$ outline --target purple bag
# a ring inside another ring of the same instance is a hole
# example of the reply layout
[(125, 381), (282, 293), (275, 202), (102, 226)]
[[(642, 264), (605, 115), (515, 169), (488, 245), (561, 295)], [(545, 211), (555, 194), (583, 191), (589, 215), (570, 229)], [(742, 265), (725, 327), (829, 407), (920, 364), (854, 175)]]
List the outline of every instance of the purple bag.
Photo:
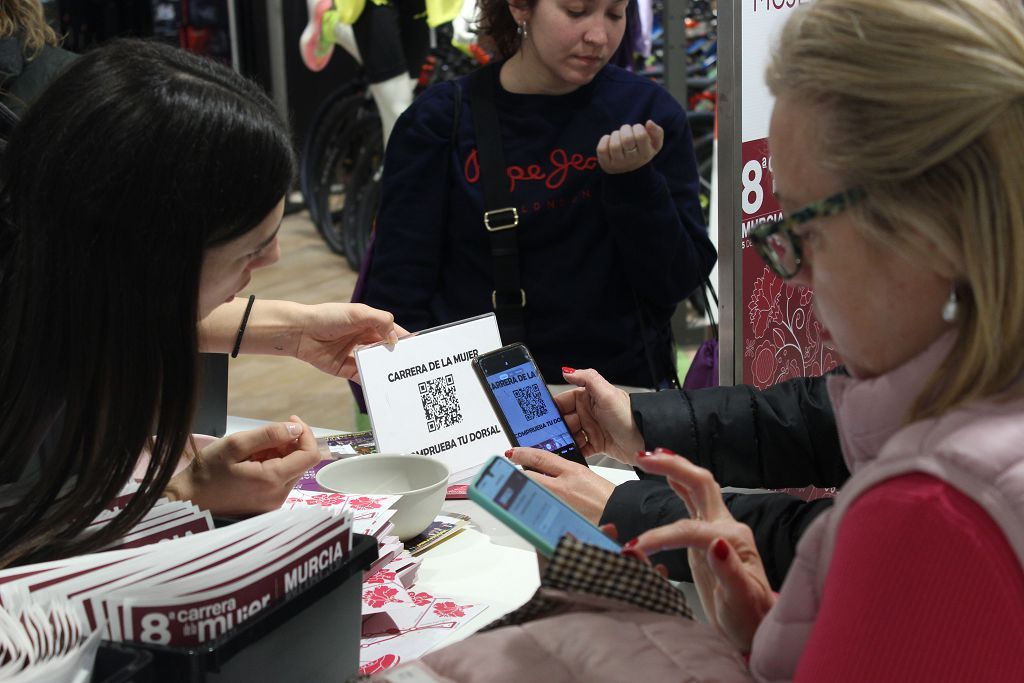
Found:
[(708, 296), (713, 299), (716, 309), (718, 304), (716, 292), (708, 279), (704, 284), (701, 292), (703, 305), (712, 330), (713, 336), (701, 343), (684, 378), (682, 389), (691, 390), (719, 386), (719, 351), (718, 328)]
[(712, 338), (704, 341), (699, 347), (686, 374), (682, 387), (685, 391), (719, 386), (718, 354), (719, 342), (717, 338)]

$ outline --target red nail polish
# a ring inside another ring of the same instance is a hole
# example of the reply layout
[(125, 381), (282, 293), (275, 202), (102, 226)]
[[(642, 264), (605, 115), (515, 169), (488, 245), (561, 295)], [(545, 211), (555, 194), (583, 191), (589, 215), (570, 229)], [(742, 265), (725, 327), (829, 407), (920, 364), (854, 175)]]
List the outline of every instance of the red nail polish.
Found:
[(624, 548), (621, 552), (622, 555), (628, 557), (639, 560), (642, 560), (646, 557), (638, 550), (630, 548)]
[(638, 543), (638, 539), (634, 537), (634, 539), (627, 541), (622, 547), (624, 551), (632, 550)]
[(562, 369), (563, 374), (572, 374), (576, 372), (575, 368), (570, 367), (566, 366), (563, 366)]
[(678, 455), (673, 451), (663, 447), (657, 447), (654, 452), (669, 455), (674, 455), (672, 456)]
[(723, 561), (727, 559), (729, 554), (729, 543), (720, 537), (713, 545), (713, 552), (718, 560)]
[(506, 450), (504, 454), (506, 458), (507, 458), (511, 459), (513, 454), (513, 449), (509, 448), (511, 449)]
[(650, 456), (654, 454), (649, 451), (641, 450), (636, 453), (636, 457), (639, 459), (645, 458)]

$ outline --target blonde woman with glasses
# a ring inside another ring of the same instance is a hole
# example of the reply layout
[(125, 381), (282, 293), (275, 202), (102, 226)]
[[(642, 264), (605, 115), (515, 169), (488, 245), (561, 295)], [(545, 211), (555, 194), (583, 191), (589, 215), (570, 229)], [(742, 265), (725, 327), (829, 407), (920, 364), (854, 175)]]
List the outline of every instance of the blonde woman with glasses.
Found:
[(769, 590), (749, 529), (733, 521), (710, 474), (682, 458), (656, 452), (637, 459), (641, 469), (669, 477), (696, 519), (653, 530), (626, 545), (642, 553), (687, 545), (703, 604), (712, 623), (750, 658), (751, 672), (760, 680), (1024, 680), (1024, 352), (1024, 11), (1018, 0), (819, 0), (795, 13), (778, 42), (767, 80), (777, 99), (769, 132), (775, 182), (786, 219), (761, 226), (750, 236), (771, 268), (793, 285), (813, 288), (815, 311), (852, 375), (828, 379), (845, 458), (852, 474), (834, 506), (810, 527), (778, 597)]

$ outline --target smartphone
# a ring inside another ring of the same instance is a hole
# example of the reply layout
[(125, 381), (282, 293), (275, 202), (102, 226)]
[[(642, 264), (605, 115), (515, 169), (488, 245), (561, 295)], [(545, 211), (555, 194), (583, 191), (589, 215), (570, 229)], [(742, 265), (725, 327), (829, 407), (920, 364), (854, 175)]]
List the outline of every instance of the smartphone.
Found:
[(468, 489), (469, 497), (528, 541), (544, 555), (550, 558), (560, 539), (568, 533), (580, 541), (615, 552), (621, 551), (621, 546), (559, 498), (531, 479), (502, 456), (494, 456), (478, 474)]
[(544, 449), (584, 465), (585, 461), (555, 404), (540, 372), (524, 344), (515, 343), (481, 355), (473, 360), (473, 366), (509, 438), (514, 445)]

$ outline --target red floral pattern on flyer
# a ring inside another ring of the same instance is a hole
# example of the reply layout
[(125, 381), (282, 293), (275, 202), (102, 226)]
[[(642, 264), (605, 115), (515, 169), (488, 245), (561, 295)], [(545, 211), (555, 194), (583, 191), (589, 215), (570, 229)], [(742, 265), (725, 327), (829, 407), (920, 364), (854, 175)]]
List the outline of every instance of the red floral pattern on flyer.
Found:
[(363, 496), (348, 500), (348, 508), (356, 510), (381, 509), (382, 505), (379, 501), (368, 497)]
[(446, 617), (465, 617), (465, 611), (474, 605), (460, 605), (451, 601), (437, 603), (433, 607), (433, 611), (437, 616)]
[(387, 654), (360, 666), (359, 671), (359, 675), (370, 675), (384, 671), (397, 665), (401, 660), (400, 656), (393, 654)]
[(365, 579), (364, 583), (369, 584), (379, 584), (395, 582), (397, 577), (395, 572), (382, 569)]
[(382, 585), (364, 592), (363, 597), (363, 601), (369, 606), (375, 608), (379, 608), (391, 603), (403, 603), (404, 601), (398, 598), (399, 592), (397, 589)]
[(418, 606), (423, 606), (429, 604), (434, 600), (433, 596), (426, 592), (416, 592), (410, 591), (409, 594), (414, 604)]

